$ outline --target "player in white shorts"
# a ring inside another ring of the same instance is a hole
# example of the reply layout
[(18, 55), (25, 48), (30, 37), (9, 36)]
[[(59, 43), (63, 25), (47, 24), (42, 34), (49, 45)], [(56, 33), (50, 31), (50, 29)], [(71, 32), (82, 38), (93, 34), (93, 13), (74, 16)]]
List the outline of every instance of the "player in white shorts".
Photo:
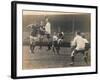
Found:
[(53, 36), (52, 39), (53, 37), (52, 42), (52, 47), (54, 54), (56, 50), (57, 54), (59, 54), (58, 47), (58, 39), (57, 34), (58, 33), (54, 32)]

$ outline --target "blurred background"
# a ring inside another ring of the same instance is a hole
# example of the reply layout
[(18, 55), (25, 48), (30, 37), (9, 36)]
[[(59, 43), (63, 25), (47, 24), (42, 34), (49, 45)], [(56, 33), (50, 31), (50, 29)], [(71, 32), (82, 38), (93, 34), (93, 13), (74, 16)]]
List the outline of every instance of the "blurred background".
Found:
[(91, 30), (90, 28), (91, 24), (90, 26), (91, 22), (90, 24), (91, 20), (90, 22), (91, 18), (91, 14), (89, 13), (80, 13), (72, 12), (74, 13), (70, 12), (66, 13), (68, 12), (49, 12), (41, 11), (43, 12), (39, 11), (23, 11), (23, 44), (29, 44), (29, 37), (28, 39), (30, 32), (30, 28), (25, 27), (27, 26), (34, 23), (35, 22), (39, 23), (42, 19), (44, 22), (45, 16), (48, 16), (49, 17), (49, 21), (51, 24), (51, 33), (56, 32), (64, 32), (65, 36), (64, 37), (64, 41), (69, 43), (73, 38), (75, 33), (75, 31), (80, 31), (85, 33), (86, 34), (86, 38), (90, 41), (88, 42), (92, 42), (90, 40), (90, 30)]

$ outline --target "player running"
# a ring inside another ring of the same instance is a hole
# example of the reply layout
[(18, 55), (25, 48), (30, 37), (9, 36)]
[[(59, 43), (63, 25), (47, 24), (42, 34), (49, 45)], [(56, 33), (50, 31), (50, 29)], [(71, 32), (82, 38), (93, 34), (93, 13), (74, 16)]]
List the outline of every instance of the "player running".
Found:
[(73, 61), (69, 64), (73, 65), (74, 63), (74, 58), (77, 53), (83, 53), (84, 56), (86, 49), (86, 44), (88, 44), (88, 42), (83, 36), (80, 32), (76, 32), (76, 35), (73, 40), (71, 44), (71, 46), (73, 50), (71, 54), (71, 61)]
[(29, 27), (31, 27), (30, 38), (30, 53), (34, 53), (34, 48), (36, 47), (36, 43), (38, 39), (37, 34), (38, 36), (38, 29), (39, 29), (36, 23), (33, 24)]
[(56, 51), (58, 55), (59, 54), (58, 47), (58, 37), (56, 32), (54, 32), (52, 39), (52, 47), (54, 54)]

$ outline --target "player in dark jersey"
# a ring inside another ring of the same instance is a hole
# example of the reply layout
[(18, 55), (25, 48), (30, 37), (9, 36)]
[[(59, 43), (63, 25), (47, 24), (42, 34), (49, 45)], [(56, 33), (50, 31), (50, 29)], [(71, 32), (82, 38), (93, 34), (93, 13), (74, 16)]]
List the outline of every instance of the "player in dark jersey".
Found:
[(58, 33), (58, 44), (61, 44), (63, 41), (64, 37), (64, 33), (63, 32), (59, 32), (61, 33)]
[(31, 30), (32, 28), (30, 35), (30, 52), (33, 53), (34, 53), (34, 49), (36, 45), (37, 37), (39, 27), (38, 27), (36, 23), (32, 25), (31, 26)]
[(40, 49), (42, 49), (42, 44), (41, 44), (43, 41), (43, 39), (45, 35), (45, 31), (44, 22), (42, 21), (40, 22), (39, 31), (39, 36), (40, 34), (39, 39), (40, 45)]
[[(90, 46), (89, 42), (87, 42), (86, 44), (85, 42), (85, 47), (84, 51), (83, 56), (85, 62), (88, 63), (88, 53)], [(82, 38), (86, 41), (88, 40), (85, 38), (85, 33), (81, 33)]]
[(59, 32), (58, 35), (57, 46), (56, 50), (57, 48), (57, 52), (59, 55), (60, 48), (62, 44), (64, 37), (64, 33), (63, 32)]

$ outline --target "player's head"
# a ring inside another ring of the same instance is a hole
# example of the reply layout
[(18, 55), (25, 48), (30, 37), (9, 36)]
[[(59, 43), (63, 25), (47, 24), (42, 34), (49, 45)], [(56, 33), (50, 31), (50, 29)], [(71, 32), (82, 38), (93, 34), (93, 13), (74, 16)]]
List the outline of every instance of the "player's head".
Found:
[(60, 33), (64, 35), (64, 32), (62, 32)]
[(41, 25), (42, 25), (43, 27), (44, 23), (41, 19), (40, 24)]
[(81, 35), (84, 39), (85, 37), (85, 33), (81, 33)]
[(76, 31), (75, 35), (76, 34), (77, 35), (81, 35), (81, 32), (80, 31)]

